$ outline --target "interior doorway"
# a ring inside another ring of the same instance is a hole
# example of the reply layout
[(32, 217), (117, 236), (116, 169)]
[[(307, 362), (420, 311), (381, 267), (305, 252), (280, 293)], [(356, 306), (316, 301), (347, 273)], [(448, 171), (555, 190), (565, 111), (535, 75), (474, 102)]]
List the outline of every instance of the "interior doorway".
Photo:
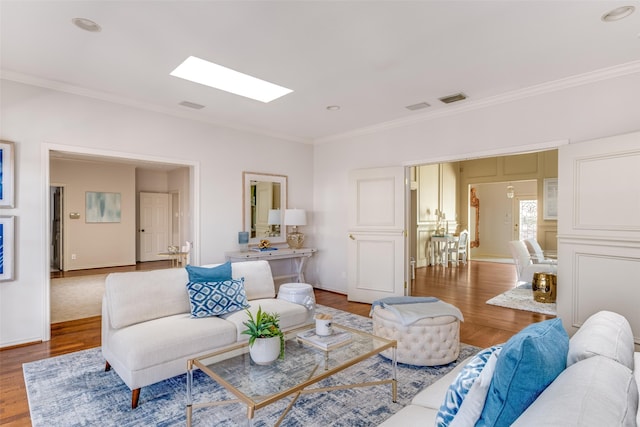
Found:
[(60, 186), (50, 186), (50, 207), (51, 211), (50, 216), (51, 243), (50, 258), (50, 269), (52, 272), (59, 271), (63, 271), (64, 264), (63, 251), (63, 201), (64, 187)]

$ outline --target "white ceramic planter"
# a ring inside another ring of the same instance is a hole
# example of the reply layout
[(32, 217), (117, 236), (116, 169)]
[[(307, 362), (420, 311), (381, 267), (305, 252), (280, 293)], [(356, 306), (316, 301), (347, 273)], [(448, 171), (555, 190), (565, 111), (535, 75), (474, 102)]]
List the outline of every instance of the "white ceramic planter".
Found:
[(280, 350), (280, 337), (263, 338), (257, 338), (250, 348), (250, 354), (253, 361), (259, 365), (267, 365), (272, 363), (279, 358)]

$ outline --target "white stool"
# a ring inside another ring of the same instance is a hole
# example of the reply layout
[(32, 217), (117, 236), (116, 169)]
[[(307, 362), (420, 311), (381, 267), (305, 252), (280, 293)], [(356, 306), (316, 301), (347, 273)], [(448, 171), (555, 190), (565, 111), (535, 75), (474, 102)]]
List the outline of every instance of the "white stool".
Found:
[[(392, 311), (376, 306), (373, 312), (373, 335), (397, 341), (397, 362), (419, 366), (433, 366), (447, 364), (457, 359), (459, 355), (459, 319), (454, 316), (441, 316), (421, 319), (409, 325), (403, 325)], [(380, 353), (387, 358), (392, 358), (391, 349)]]
[(309, 314), (307, 319), (310, 323), (313, 320), (315, 312), (315, 305), (316, 303), (313, 288), (310, 284), (302, 283), (286, 283), (279, 286), (277, 299), (281, 299), (305, 306), (307, 309)]

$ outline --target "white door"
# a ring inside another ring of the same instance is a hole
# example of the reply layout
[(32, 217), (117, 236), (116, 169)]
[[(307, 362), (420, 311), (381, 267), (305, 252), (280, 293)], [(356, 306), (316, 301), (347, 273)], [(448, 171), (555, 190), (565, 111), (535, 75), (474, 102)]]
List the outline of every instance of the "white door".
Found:
[(167, 251), (169, 243), (170, 223), (169, 194), (163, 193), (147, 193), (141, 192), (139, 195), (139, 228), (138, 237), (139, 259), (141, 262), (167, 259), (167, 257), (158, 255), (158, 253)]
[(392, 296), (401, 296), (405, 294), (408, 263), (405, 256), (407, 243), (405, 227), (405, 202), (408, 191), (404, 167), (391, 167), (389, 168), (363, 169), (352, 171), (349, 175), (349, 196), (348, 267), (348, 300), (369, 303), (381, 298)]
[(273, 183), (269, 182), (256, 182), (256, 198), (255, 221), (256, 238), (265, 239), (269, 237), (270, 227), (268, 224), (268, 218), (269, 210), (273, 208)]

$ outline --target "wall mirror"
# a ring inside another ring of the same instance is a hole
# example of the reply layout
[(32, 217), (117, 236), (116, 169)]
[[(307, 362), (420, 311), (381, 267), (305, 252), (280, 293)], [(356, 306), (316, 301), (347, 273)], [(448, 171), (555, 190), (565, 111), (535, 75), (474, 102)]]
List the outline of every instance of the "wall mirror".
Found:
[(286, 242), (286, 229), (282, 223), (284, 211), (287, 207), (287, 176), (281, 175), (247, 172), (243, 172), (243, 217), (244, 231), (249, 231), (249, 244), (258, 244), (260, 240), (266, 239), (273, 243), (279, 243)]

